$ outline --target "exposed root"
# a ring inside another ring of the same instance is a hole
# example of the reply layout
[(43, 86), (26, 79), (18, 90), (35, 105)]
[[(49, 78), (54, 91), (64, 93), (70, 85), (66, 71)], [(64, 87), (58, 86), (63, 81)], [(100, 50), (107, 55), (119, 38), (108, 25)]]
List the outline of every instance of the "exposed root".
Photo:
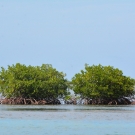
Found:
[(33, 98), (4, 98), (6, 99), (2, 99), (0, 102), (0, 104), (11, 104), (18, 105), (16, 104), (21, 105), (28, 105), (29, 104), (34, 105), (38, 105), (53, 104), (60, 104), (60, 101), (56, 99), (44, 99), (40, 100), (42, 99), (38, 100)]

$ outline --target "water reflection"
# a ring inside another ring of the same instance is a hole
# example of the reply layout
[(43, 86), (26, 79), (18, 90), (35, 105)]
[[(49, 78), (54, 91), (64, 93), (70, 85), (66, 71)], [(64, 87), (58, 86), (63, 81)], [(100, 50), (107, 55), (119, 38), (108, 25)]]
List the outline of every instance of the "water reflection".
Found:
[(0, 134), (3, 135), (19, 134), (20, 135), (28, 134), (29, 135), (38, 135), (36, 134), (45, 135), (57, 135), (55, 134), (62, 135), (86, 135), (90, 134), (95, 135), (135, 135), (135, 106), (102, 106), (80, 105), (36, 105), (0, 105)]
[(98, 106), (88, 105), (0, 105), (0, 110), (3, 111), (135, 111), (135, 106), (131, 105), (121, 106), (123, 105), (119, 106), (100, 106), (96, 105)]

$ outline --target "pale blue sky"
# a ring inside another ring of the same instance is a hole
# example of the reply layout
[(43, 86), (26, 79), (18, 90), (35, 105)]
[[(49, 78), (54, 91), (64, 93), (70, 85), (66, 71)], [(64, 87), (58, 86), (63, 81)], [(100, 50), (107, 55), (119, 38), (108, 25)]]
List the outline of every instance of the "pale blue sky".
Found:
[(57, 70), (62, 71), (67, 74), (67, 78), (70, 79), (78, 72), (82, 69), (84, 69), (84, 64), (86, 63), (90, 65), (96, 64), (109, 65), (113, 66), (122, 70), (125, 75), (135, 78), (135, 9), (135, 0), (21, 0), (0, 0), (0, 66), (6, 67), (9, 65), (14, 64), (18, 62), (22, 64), (31, 65), (39, 65), (39, 66), (43, 63), (48, 64), (52, 64)]

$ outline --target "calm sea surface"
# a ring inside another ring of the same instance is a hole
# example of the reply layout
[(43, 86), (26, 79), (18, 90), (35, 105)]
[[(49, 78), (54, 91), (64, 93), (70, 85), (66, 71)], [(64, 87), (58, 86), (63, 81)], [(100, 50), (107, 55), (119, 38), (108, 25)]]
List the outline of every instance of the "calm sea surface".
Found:
[(0, 135), (135, 135), (135, 106), (131, 105), (132, 106), (94, 106), (74, 105), (56, 105), (58, 106), (52, 105), (37, 106), (13, 105), (0, 105)]

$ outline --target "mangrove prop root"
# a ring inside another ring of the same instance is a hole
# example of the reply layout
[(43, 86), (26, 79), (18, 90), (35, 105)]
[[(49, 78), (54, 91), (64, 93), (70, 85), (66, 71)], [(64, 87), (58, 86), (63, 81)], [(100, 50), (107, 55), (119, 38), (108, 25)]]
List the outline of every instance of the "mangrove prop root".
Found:
[(44, 99), (41, 99), (37, 100), (39, 99), (29, 98), (7, 98), (0, 100), (0, 104), (11, 104), (18, 105), (16, 104), (21, 105), (28, 105), (29, 104), (34, 105), (38, 105), (53, 104), (60, 104), (60, 101), (56, 99), (46, 99), (48, 100)]

